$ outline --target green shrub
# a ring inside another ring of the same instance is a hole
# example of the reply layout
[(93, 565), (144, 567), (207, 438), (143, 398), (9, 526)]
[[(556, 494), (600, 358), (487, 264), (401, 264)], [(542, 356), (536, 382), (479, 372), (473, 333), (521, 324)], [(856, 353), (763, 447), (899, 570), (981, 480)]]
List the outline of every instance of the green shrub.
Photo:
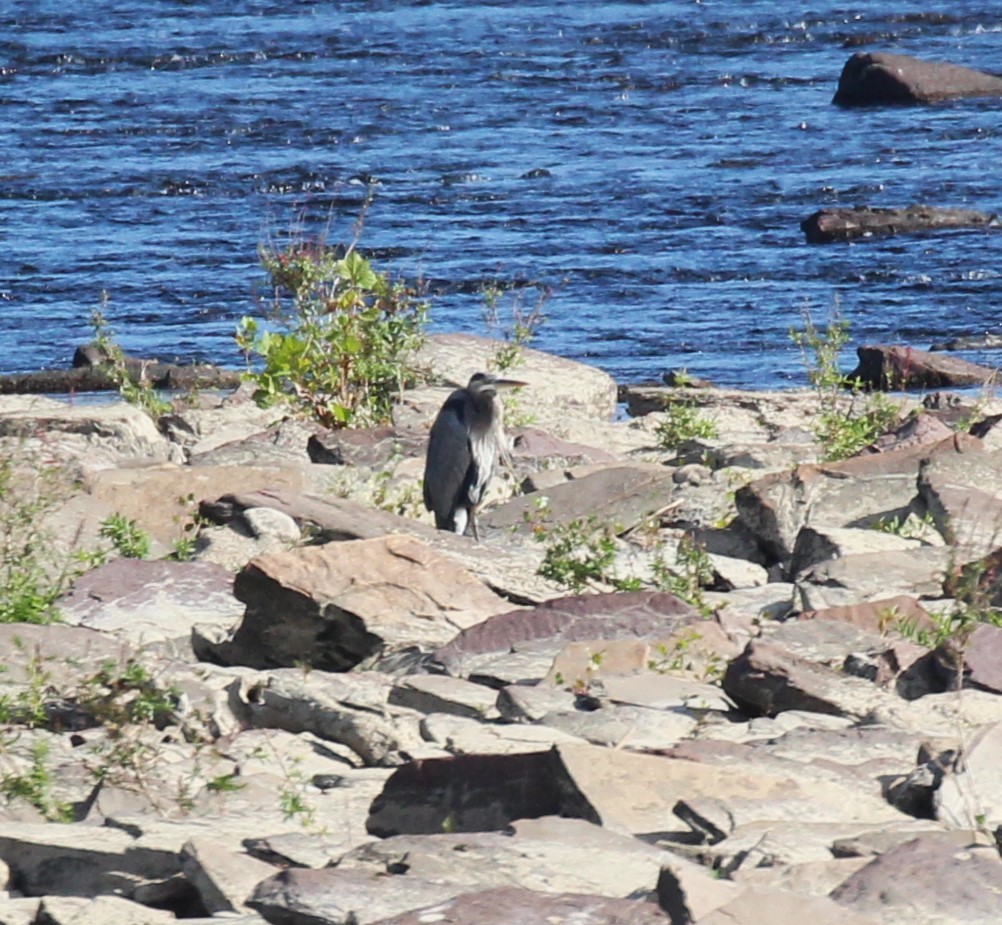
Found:
[(106, 556), (100, 551), (65, 550), (60, 547), (51, 531), (45, 526), (45, 518), (58, 507), (65, 495), (57, 468), (43, 466), (31, 469), (26, 462), (17, 470), (11, 456), (0, 456), (0, 623), (48, 623), (59, 620), (55, 602), (80, 575), (103, 562)]
[(658, 425), (655, 432), (658, 444), (663, 449), (671, 451), (679, 447), (685, 440), (696, 439), (716, 439), (719, 435), (718, 429), (714, 421), (702, 415), (694, 401), (690, 397), (680, 398), (673, 397), (665, 407), (665, 417)]
[(847, 377), (839, 370), (839, 357), (849, 338), (849, 322), (840, 317), (837, 305), (830, 314), (827, 327), (820, 331), (807, 309), (802, 312), (803, 330), (790, 329), (791, 340), (801, 350), (810, 383), (818, 398), (818, 411), (813, 420), (813, 429), (821, 447), (823, 460), (834, 461), (853, 456), (897, 423), (901, 412), (881, 393), (865, 394), (861, 381)]
[[(324, 426), (334, 428), (388, 421), (393, 400), (414, 374), (408, 363), (408, 355), (422, 344), (428, 306), (417, 298), (414, 290), (381, 274), (351, 246), (346, 252), (319, 242), (300, 242), (281, 249), (261, 249), (261, 259), (271, 290), (271, 319), (276, 329), (265, 329), (255, 318), (243, 317), (236, 332), (236, 341), (248, 360), (248, 378), (257, 385), (256, 398), (264, 407), (288, 399)], [(251, 369), (251, 358), (257, 356), (261, 362), (259, 369)]]

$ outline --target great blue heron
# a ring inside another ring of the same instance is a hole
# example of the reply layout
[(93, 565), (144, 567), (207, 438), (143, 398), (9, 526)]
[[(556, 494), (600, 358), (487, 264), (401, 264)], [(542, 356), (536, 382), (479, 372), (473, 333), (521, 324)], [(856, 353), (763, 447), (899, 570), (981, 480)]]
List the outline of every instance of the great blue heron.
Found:
[(500, 403), (496, 401), (498, 390), (523, 386), (524, 382), (499, 378), (491, 374), (479, 372), (472, 376), (466, 388), (460, 388), (451, 393), (438, 413), (431, 430), (427, 452), (423, 491), (425, 507), (434, 513), (437, 528), (463, 535), (469, 526), (479, 542), (475, 516), (494, 471), (498, 457), (506, 452)]

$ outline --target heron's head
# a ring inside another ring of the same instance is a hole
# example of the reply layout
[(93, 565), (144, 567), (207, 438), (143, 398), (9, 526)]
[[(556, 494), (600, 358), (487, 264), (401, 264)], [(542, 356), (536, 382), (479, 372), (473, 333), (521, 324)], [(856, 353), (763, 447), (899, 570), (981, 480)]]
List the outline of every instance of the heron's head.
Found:
[(526, 382), (501, 378), (491, 373), (477, 372), (470, 378), (467, 389), (475, 398), (486, 397), (494, 397), (499, 390), (521, 387), (526, 386)]

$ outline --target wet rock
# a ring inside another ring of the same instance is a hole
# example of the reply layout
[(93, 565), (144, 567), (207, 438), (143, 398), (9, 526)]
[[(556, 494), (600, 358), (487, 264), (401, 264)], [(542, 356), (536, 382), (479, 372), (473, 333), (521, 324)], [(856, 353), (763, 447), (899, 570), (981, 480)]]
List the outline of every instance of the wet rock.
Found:
[(944, 62), (928, 61), (909, 56), (880, 52), (859, 52), (852, 55), (843, 68), (833, 103), (845, 107), (923, 104), (961, 98), (985, 96), (1002, 96), (1002, 79), (990, 74)]
[(848, 376), (852, 379), (859, 379), (866, 388), (885, 390), (931, 390), (964, 386), (975, 386), (993, 382), (997, 375), (997, 370), (972, 363), (957, 357), (924, 351), (909, 347), (893, 345), (866, 345), (857, 347), (858, 365)]
[(441, 644), (461, 630), (509, 608), (507, 604), (451, 560), (437, 554), (416, 538), (405, 535), (303, 548), (254, 559), (236, 578), (233, 593), (247, 605), (243, 620), (228, 638), (215, 644), (205, 639), (199, 646), (199, 655), (226, 664), (241, 664), (261, 668), (308, 664), (325, 670), (344, 671), (388, 647)]
[(865, 206), (819, 210), (801, 221), (801, 228), (808, 244), (822, 244), (873, 236), (961, 229), (994, 227), (998, 223), (996, 215), (970, 210), (921, 205), (902, 208), (880, 208)]

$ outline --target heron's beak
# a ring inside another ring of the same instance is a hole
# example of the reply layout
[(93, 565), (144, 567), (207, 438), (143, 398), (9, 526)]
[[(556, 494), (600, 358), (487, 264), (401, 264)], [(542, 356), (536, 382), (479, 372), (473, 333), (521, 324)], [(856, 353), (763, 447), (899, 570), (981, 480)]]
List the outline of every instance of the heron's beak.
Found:
[(509, 389), (529, 386), (527, 382), (507, 379), (497, 379), (494, 383), (495, 387), (499, 389)]

